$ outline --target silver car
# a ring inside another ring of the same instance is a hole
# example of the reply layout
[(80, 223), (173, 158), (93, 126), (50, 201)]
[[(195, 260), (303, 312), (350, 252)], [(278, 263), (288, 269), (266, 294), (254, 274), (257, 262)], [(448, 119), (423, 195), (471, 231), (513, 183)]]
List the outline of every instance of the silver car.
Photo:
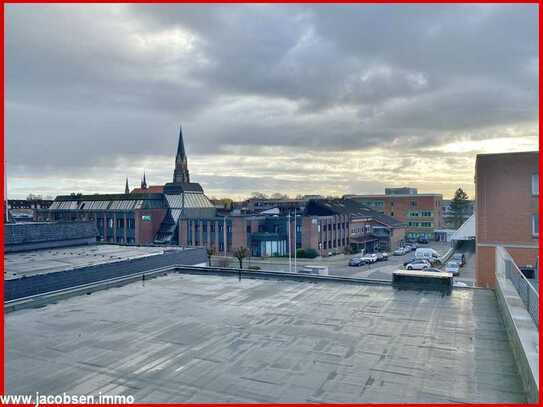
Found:
[(446, 264), (445, 271), (453, 274), (454, 275), (458, 275), (460, 272), (460, 266), (457, 262), (453, 261), (450, 261)]
[(407, 270), (426, 270), (430, 268), (431, 266), (429, 262), (425, 260), (420, 259), (416, 259), (409, 263), (405, 266)]

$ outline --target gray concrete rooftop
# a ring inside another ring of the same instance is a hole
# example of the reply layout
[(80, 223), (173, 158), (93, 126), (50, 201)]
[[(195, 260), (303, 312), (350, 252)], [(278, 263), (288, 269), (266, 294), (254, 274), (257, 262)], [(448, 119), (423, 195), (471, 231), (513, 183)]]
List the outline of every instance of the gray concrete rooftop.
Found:
[(83, 246), (77, 246), (60, 248), (48, 249), (6, 254), (5, 258), (4, 279), (10, 279), (33, 275), (50, 273), (77, 268), (137, 258), (144, 256), (156, 255), (164, 253), (164, 247), (145, 247), (113, 245), (87, 245)]
[(172, 274), (156, 279), (60, 301), (42, 308), (21, 310), (5, 315), (6, 373), (7, 394), (60, 394), (132, 394), (137, 402), (523, 402), (525, 397), (494, 294), (491, 290), (455, 289), (449, 297), (436, 292), (398, 291), (386, 286), (347, 285), (335, 283), (308, 283), (285, 280), (239, 280), (231, 277)]

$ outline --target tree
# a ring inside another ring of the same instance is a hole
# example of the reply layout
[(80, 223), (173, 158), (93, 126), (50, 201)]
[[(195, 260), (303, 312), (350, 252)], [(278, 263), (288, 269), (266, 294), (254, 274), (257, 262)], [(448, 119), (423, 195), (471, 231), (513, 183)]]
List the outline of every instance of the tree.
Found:
[(238, 259), (240, 267), (241, 270), (243, 267), (243, 259), (249, 256), (249, 251), (246, 247), (242, 246), (233, 251), (233, 257)]
[(214, 246), (212, 246), (206, 249), (208, 260), (208, 264), (211, 268), (211, 260), (213, 255), (215, 255), (216, 251)]
[(451, 202), (449, 206), (449, 214), (446, 218), (446, 222), (455, 229), (458, 229), (465, 221), (468, 217), (468, 213), (469, 199), (468, 195), (461, 189), (463, 188), (458, 188), (455, 193), (454, 197)]

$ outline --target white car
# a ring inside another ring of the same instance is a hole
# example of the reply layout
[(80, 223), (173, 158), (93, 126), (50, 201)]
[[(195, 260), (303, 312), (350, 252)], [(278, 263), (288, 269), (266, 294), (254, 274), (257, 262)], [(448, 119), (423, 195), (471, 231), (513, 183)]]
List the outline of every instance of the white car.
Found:
[(364, 256), (361, 259), (367, 263), (374, 263), (378, 261), (378, 255), (376, 254), (368, 254)]
[(458, 275), (460, 272), (460, 264), (454, 261), (450, 261), (446, 264), (445, 271), (453, 274), (454, 275)]
[(406, 269), (409, 270), (426, 270), (430, 268), (431, 268), (431, 264), (428, 261), (420, 259), (415, 259), (415, 260), (406, 265)]

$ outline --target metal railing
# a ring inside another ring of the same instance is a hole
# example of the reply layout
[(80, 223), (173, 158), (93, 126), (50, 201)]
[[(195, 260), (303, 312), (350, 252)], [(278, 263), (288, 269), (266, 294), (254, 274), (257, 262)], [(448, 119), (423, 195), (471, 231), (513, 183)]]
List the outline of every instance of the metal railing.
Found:
[(537, 290), (534, 286), (531, 281), (526, 278), (505, 248), (501, 246), (496, 246), (496, 274), (497, 278), (508, 279), (512, 283), (536, 326), (539, 328), (539, 295)]

